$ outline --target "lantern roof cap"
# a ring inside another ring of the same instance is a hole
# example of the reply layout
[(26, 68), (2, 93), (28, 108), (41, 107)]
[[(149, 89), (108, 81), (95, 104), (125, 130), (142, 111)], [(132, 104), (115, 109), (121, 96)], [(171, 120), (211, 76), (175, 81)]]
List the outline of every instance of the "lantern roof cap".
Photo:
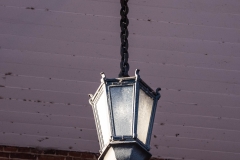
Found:
[(159, 91), (161, 91), (161, 88), (157, 88), (155, 91), (140, 78), (140, 73), (139, 75), (140, 70), (138, 69), (136, 69), (135, 72), (135, 76), (127, 77), (110, 78), (106, 78), (106, 76), (104, 72), (102, 72), (100, 73), (102, 77), (101, 82), (107, 84), (105, 83), (112, 82), (116, 82), (123, 83), (125, 82), (135, 80), (133, 81), (138, 81), (148, 90), (156, 96), (160, 95)]

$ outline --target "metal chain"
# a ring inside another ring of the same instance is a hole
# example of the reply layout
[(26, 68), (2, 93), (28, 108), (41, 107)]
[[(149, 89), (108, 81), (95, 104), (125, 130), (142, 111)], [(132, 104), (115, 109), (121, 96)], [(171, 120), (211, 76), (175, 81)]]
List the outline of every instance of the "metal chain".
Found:
[(120, 68), (121, 70), (119, 74), (119, 77), (129, 77), (128, 72), (130, 67), (128, 63), (128, 56), (129, 58), (128, 49), (128, 37), (129, 33), (127, 28), (129, 24), (129, 21), (127, 15), (129, 11), (128, 4), (127, 6), (128, 0), (120, 0), (121, 4), (121, 8), (122, 7), (120, 11), (121, 18), (120, 23), (121, 31), (120, 35), (121, 41), (121, 47), (120, 51), (121, 57)]

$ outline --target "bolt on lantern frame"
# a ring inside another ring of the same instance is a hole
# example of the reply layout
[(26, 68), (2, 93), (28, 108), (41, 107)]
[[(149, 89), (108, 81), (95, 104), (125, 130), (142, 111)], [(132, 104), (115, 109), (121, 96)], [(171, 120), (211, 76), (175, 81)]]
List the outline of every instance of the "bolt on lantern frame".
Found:
[(100, 148), (100, 152), (103, 155), (107, 153), (110, 146), (117, 143), (133, 143), (137, 145), (147, 152), (151, 158), (151, 154), (148, 152), (150, 149), (150, 143), (157, 103), (160, 98), (160, 88), (157, 89), (156, 92), (149, 87), (140, 77), (138, 68), (133, 77), (124, 77), (111, 79), (107, 79), (103, 73), (101, 73), (102, 77), (100, 86), (99, 87), (94, 95), (89, 95), (90, 99), (89, 101), (92, 106), (98, 135), (99, 139)]

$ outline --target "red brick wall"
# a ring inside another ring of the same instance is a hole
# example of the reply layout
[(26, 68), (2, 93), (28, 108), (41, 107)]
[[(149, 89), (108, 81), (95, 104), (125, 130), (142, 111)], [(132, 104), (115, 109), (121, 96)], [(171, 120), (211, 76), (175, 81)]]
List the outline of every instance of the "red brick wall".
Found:
[[(65, 151), (59, 150), (46, 150), (33, 148), (23, 147), (4, 146), (0, 146), (0, 160), (97, 160), (99, 154), (95, 153), (83, 152)], [(150, 160), (159, 160), (161, 159), (153, 158)]]
[(85, 152), (79, 152), (55, 150), (43, 150), (34, 148), (20, 147), (0, 146), (0, 160), (12, 160), (16, 159), (21, 160), (97, 160), (98, 154)]

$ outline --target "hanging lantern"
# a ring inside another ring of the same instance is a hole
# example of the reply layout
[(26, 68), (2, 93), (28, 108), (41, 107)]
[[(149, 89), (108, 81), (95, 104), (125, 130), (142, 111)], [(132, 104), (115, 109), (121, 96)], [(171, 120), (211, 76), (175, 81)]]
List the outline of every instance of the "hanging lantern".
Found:
[(139, 70), (136, 69), (135, 76), (129, 77), (128, 73), (129, 69), (128, 58), (128, 31), (127, 27), (129, 23), (127, 16), (129, 10), (127, 4), (128, 0), (120, 0), (122, 8), (120, 13), (121, 17), (120, 25), (121, 27), (121, 57), (119, 78), (107, 79), (103, 73), (101, 73), (102, 77), (100, 86), (94, 95), (89, 95), (90, 99), (89, 101), (92, 106), (97, 130), (100, 147), (100, 154), (99, 160), (149, 160), (152, 154), (149, 153), (151, 136), (157, 104), (160, 97), (159, 88), (155, 91), (150, 88), (140, 77)]
[(95, 94), (90, 96), (90, 103), (92, 106), (99, 139), (101, 155), (99, 159), (114, 160), (112, 157), (106, 159), (107, 154), (109, 156), (113, 156), (117, 159), (126, 160), (122, 157), (127, 157), (128, 160), (142, 160), (149, 159), (152, 155), (148, 152), (150, 149), (150, 142), (157, 102), (160, 99), (159, 88), (155, 91), (150, 88), (139, 76), (139, 70), (136, 70), (135, 77), (127, 77), (111, 79), (107, 79), (103, 72), (101, 83), (98, 89)]

